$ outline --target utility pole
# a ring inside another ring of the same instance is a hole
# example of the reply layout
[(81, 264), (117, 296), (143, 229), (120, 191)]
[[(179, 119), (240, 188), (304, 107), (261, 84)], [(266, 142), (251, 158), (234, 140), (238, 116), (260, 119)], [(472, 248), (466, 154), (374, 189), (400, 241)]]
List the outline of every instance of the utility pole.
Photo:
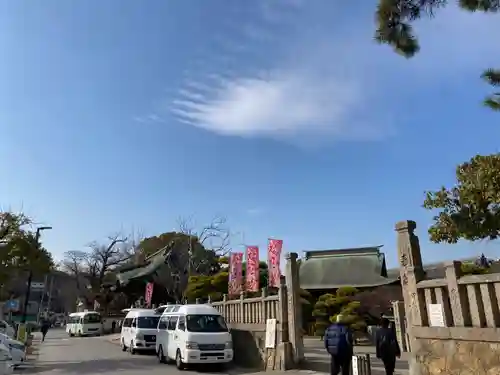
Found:
[(51, 313), (50, 312), (51, 305), (52, 295), (54, 280), (54, 275), (52, 275), (50, 283), (48, 299), (47, 304), (47, 313)]
[[(25, 294), (25, 298), (21, 323), (26, 323), (27, 315), (27, 311), (29, 303), (29, 299), (31, 290), (31, 286), (33, 275), (33, 270), (30, 264), (29, 268), (29, 272), (26, 292)], [(53, 228), (52, 227), (46, 226), (44, 227), (38, 227), (36, 230), (35, 240), (34, 247), (35, 252), (39, 250), (40, 244), (39, 242), (40, 236), (41, 231), (45, 230), (49, 230)]]
[(42, 311), (44, 301), (46, 292), (47, 285), (48, 279), (48, 275), (45, 275), (43, 292), (42, 292), (40, 301), (38, 309), (37, 320), (38, 323), (40, 319), (40, 314)]

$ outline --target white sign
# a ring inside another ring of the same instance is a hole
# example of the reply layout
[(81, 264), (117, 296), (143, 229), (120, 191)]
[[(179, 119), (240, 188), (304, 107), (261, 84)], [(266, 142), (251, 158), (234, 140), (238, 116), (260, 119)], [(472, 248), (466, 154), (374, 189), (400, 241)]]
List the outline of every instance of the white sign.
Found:
[(265, 347), (268, 348), (275, 348), (276, 342), (276, 332), (277, 320), (275, 319), (267, 319), (266, 324), (266, 336)]
[(428, 310), (430, 326), (435, 327), (445, 327), (445, 323), (444, 314), (443, 308), (441, 304), (429, 304), (428, 306)]
[(352, 375), (359, 375), (358, 362), (358, 357), (355, 355), (353, 355), (352, 358)]
[(41, 290), (45, 289), (45, 284), (42, 282), (32, 282), (30, 288), (34, 290)]

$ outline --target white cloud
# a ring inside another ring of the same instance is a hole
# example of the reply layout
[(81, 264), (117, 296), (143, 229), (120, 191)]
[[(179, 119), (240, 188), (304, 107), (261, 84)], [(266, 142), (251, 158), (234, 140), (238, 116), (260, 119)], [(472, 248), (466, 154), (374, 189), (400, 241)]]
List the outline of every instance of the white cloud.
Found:
[[(168, 105), (170, 111), (180, 122), (226, 136), (284, 138), (304, 138), (364, 140), (380, 139), (394, 132), (387, 117), (391, 115), (390, 100), (384, 100), (386, 95), (404, 95), (407, 87), (420, 87), (461, 74), (466, 69), (477, 69), (479, 74), (483, 64), (500, 56), (493, 43), (479, 42), (481, 38), (500, 30), (498, 19), (464, 13), (453, 8), (440, 12), (437, 19), (418, 23), (417, 29), (422, 45), (422, 52), (409, 62), (373, 42), (372, 10), (356, 20), (366, 28), (355, 28), (352, 22), (317, 16), (325, 12), (323, 5), (317, 8), (315, 28), (296, 26), (306, 21), (305, 8), (309, 9), (309, 17), (315, 13), (300, 0), (290, 3), (286, 12), (282, 12), (284, 4), (264, 0), (260, 2), (262, 30), (256, 20), (241, 24), (239, 32), (225, 34), (235, 39), (224, 39), (223, 47), (234, 62), (231, 66), (223, 65), (211, 71), (198, 70), (197, 74), (190, 74), (185, 83)], [(293, 26), (287, 29), (271, 27), (284, 19)], [(248, 57), (250, 46), (256, 48), (253, 59)], [(246, 47), (245, 56), (237, 54)], [(450, 66), (448, 57), (453, 57), (454, 61)], [(289, 22), (291, 17), (297, 22)]]
[(253, 207), (255, 208), (251, 208), (246, 211), (247, 215), (252, 216), (257, 216), (261, 215), (266, 211), (262, 208), (258, 207)]
[(275, 76), (267, 80), (258, 78), (240, 78), (224, 82), (207, 97), (198, 96), (197, 92), (190, 91), (173, 101), (172, 111), (181, 118), (208, 130), (227, 135), (252, 136), (266, 134), (296, 134), (302, 131), (328, 133), (335, 133), (347, 130), (344, 123), (351, 108), (355, 105), (361, 90), (350, 82), (334, 81), (317, 77), (309, 77), (307, 73), (288, 72), (282, 76)]

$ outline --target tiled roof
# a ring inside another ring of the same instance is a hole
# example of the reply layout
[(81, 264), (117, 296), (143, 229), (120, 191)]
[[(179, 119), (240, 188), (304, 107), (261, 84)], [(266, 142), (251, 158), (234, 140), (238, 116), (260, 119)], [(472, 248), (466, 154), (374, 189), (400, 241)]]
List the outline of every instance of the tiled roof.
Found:
[(397, 281), (397, 277), (387, 277), (387, 273), (384, 254), (380, 252), (380, 246), (368, 247), (347, 249), (312, 251), (306, 251), (299, 270), (301, 288), (308, 290), (333, 289), (346, 286), (359, 287), (370, 287), (390, 284)]

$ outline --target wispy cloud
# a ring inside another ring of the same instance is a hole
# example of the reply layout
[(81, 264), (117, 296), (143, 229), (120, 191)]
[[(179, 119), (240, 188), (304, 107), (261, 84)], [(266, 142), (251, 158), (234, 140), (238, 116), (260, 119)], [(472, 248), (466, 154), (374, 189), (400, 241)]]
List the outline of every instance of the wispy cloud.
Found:
[(266, 211), (263, 208), (259, 207), (253, 207), (255, 208), (251, 208), (246, 211), (247, 215), (252, 216), (257, 216), (261, 215)]
[[(436, 20), (420, 22), (423, 49), (421, 54), (411, 62), (406, 61), (373, 42), (372, 8), (367, 6), (362, 15), (347, 14), (345, 8), (334, 18), (321, 15), (326, 12), (334, 13), (334, 9), (325, 2), (309, 3), (299, 0), (284, 3), (262, 0), (257, 2), (260, 17), (242, 21), (219, 42), (224, 54), (234, 63), (229, 67), (225, 65), (208, 72), (201, 67), (196, 73), (190, 72), (183, 86), (169, 102), (168, 109), (180, 122), (226, 136), (288, 138), (314, 137), (332, 140), (370, 140), (383, 138), (395, 131), (388, 120), (389, 109), (385, 95), (394, 95), (394, 90), (401, 90), (401, 96), (408, 85), (421, 83), (423, 75), (431, 81), (445, 79), (443, 74), (450, 71), (459, 72), (465, 67), (477, 67), (488, 60), (481, 52), (499, 55), (489, 43), (476, 43), (484, 35), (492, 35), (495, 30), (500, 31), (500, 25), (483, 16), (464, 14), (452, 8), (441, 13)], [(366, 27), (356, 28), (349, 19), (355, 18)], [(462, 46), (460, 35), (466, 34), (467, 46)], [(448, 64), (447, 56), (456, 56), (453, 65)], [(471, 47), (472, 56), (461, 48)]]

